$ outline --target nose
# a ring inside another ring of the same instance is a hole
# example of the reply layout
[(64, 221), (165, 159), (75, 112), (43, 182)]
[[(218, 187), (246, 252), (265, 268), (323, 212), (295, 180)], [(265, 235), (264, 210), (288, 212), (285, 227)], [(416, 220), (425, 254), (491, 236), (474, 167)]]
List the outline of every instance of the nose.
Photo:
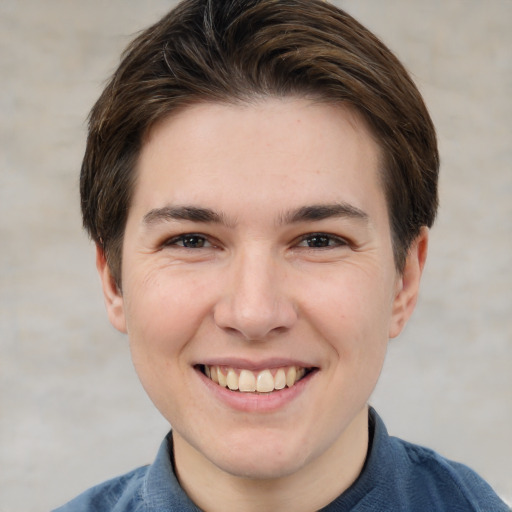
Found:
[(268, 255), (261, 252), (246, 251), (243, 255), (230, 262), (227, 278), (223, 288), (223, 293), (216, 304), (214, 310), (214, 319), (218, 326), (231, 334), (235, 334), (248, 341), (265, 341), (271, 336), (289, 330), (297, 320), (297, 312), (292, 300), (288, 295), (286, 272)]

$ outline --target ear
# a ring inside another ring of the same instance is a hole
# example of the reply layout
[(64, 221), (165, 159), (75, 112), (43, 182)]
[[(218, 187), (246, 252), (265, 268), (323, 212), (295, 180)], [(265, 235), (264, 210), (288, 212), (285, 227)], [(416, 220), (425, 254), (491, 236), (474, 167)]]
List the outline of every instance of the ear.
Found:
[(127, 333), (126, 325), (123, 296), (112, 275), (105, 254), (104, 249), (96, 243), (96, 266), (102, 283), (102, 287), (108, 316), (111, 323), (116, 329), (123, 333)]
[(427, 255), (428, 247), (428, 238), (429, 232), (426, 226), (422, 227), (419, 235), (413, 242), (409, 249), (403, 273), (398, 277), (396, 287), (389, 333), (389, 337), (393, 338), (399, 335), (414, 310), (419, 292), (420, 281)]

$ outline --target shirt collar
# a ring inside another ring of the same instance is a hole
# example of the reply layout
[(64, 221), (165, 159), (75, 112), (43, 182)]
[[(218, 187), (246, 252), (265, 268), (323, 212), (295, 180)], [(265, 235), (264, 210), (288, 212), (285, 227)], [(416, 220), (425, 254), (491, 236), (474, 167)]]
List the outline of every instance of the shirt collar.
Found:
[(143, 502), (145, 505), (145, 511), (150, 512), (160, 512), (163, 510), (178, 510), (181, 512), (202, 512), (194, 504), (186, 494), (180, 485), (175, 475), (172, 460), (173, 449), (172, 436), (172, 432), (170, 432), (163, 441), (160, 447), (154, 463), (150, 466), (146, 475), (142, 491), (143, 495)]

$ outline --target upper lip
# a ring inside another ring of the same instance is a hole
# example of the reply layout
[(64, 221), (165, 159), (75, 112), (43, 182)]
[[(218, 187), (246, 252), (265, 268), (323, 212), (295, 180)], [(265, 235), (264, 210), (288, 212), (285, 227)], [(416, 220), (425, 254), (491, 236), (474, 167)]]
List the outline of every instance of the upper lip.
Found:
[(254, 372), (267, 369), (287, 367), (293, 366), (307, 368), (314, 368), (316, 365), (298, 359), (277, 357), (269, 358), (258, 360), (233, 357), (220, 357), (216, 358), (208, 358), (197, 363), (197, 365), (218, 366), (249, 370)]

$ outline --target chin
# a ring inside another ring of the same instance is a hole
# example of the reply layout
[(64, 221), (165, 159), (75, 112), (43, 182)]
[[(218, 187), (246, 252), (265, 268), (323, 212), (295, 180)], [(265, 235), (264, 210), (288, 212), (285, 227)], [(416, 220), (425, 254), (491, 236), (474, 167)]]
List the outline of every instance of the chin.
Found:
[(304, 444), (299, 442), (290, 442), (290, 436), (278, 436), (267, 439), (261, 436), (252, 436), (250, 440), (245, 442), (231, 442), (209, 454), (205, 453), (213, 464), (223, 471), (236, 477), (261, 480), (276, 479), (288, 476), (301, 469), (306, 463), (307, 458), (304, 449)]
[(304, 460), (299, 460), (298, 456), (291, 458), (286, 458), (276, 457), (259, 450), (257, 457), (235, 456), (232, 458), (224, 458), (216, 463), (217, 467), (230, 475), (244, 479), (259, 480), (275, 480), (286, 477), (300, 470), (305, 463)]

